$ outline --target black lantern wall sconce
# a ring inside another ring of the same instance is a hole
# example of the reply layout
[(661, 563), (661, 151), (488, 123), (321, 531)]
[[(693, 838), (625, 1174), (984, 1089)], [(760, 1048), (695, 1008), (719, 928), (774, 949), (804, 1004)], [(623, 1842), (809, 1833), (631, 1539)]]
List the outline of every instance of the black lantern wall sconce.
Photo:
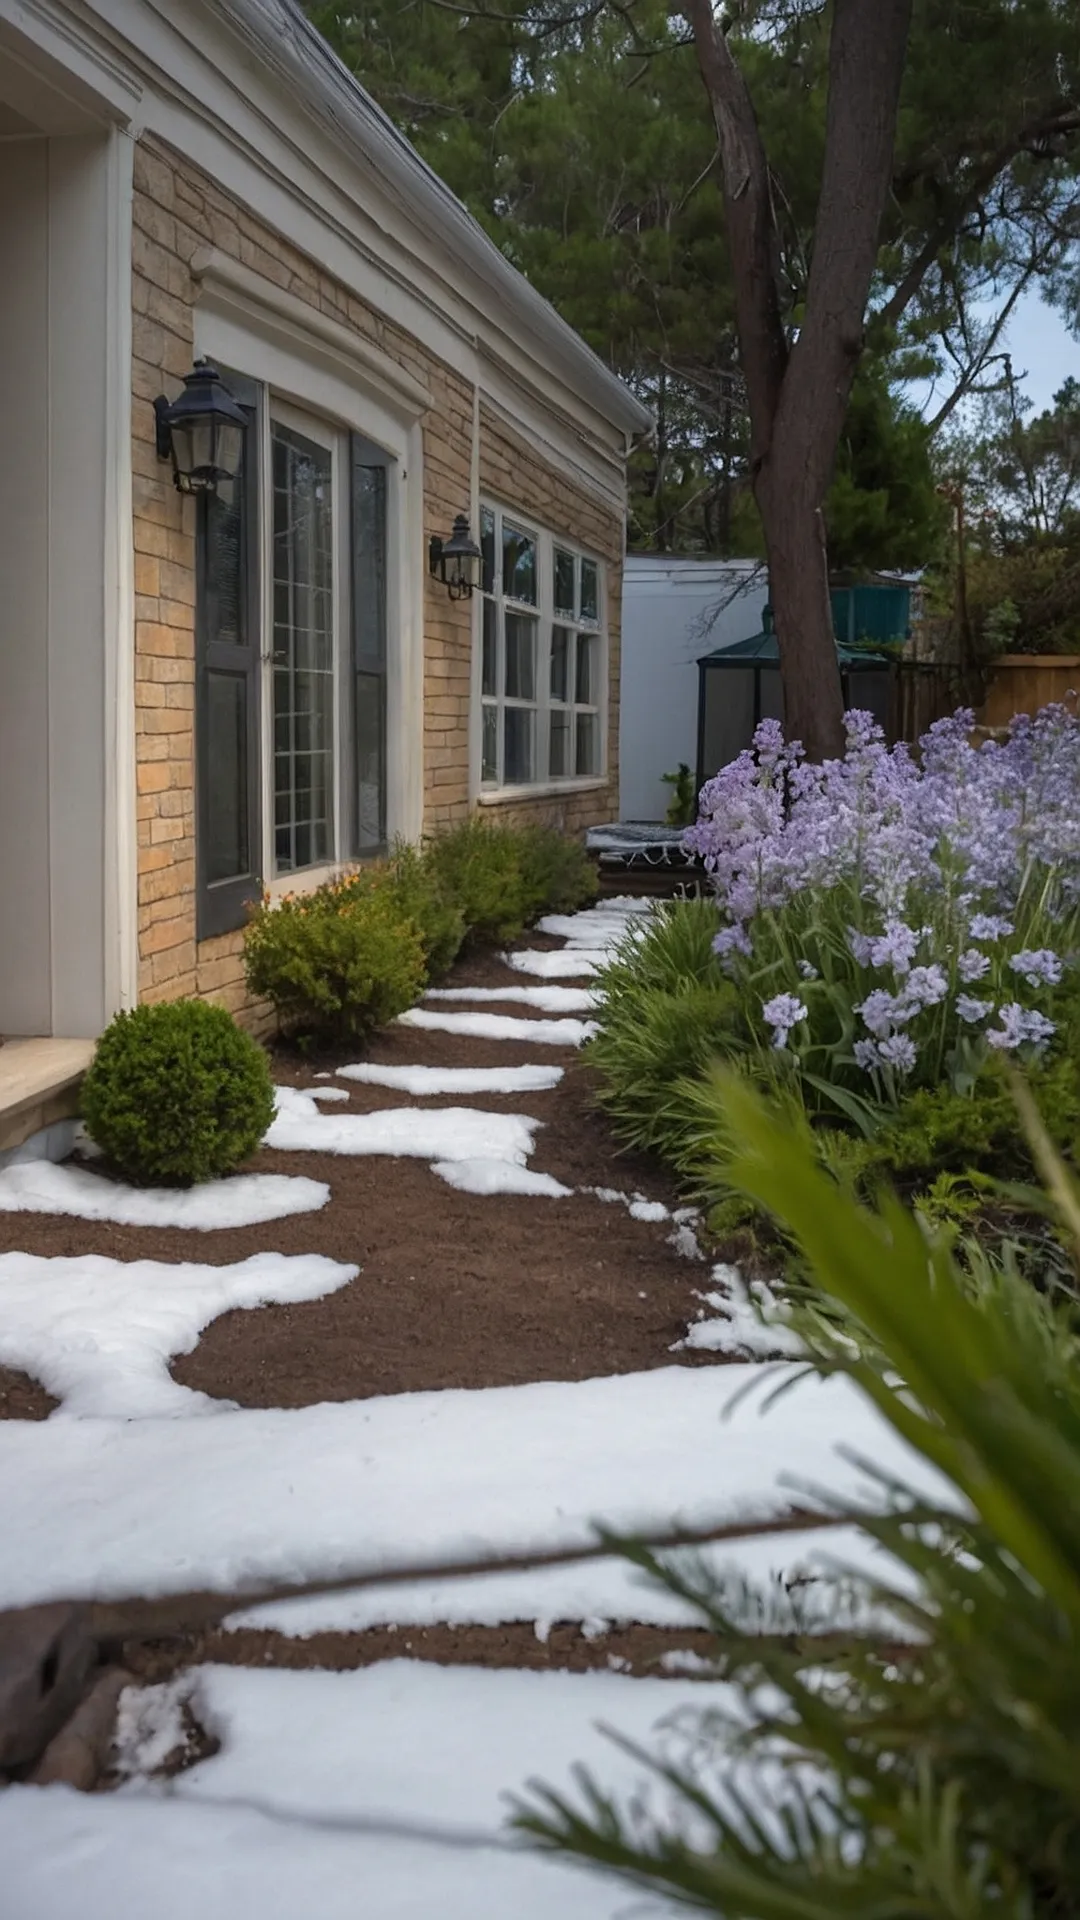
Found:
[(201, 358), (184, 378), (184, 390), (172, 403), (162, 394), (154, 402), (158, 459), (172, 461), (174, 485), (183, 494), (208, 493), (229, 496), (240, 467), (246, 415), (227, 389), (215, 365)]
[(432, 536), (429, 547), (429, 572), (446, 587), (450, 598), (456, 600), (470, 598), (481, 577), (482, 556), (481, 549), (472, 538), (467, 517), (460, 513), (455, 519), (452, 533), (446, 541), (436, 536)]

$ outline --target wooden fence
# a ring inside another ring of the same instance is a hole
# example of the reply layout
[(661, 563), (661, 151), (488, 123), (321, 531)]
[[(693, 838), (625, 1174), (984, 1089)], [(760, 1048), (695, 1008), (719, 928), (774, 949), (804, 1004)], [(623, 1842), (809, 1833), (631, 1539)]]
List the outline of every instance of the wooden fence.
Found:
[(1080, 656), (1049, 654), (1045, 655), (1005, 654), (994, 663), (990, 673), (986, 696), (977, 714), (979, 724), (988, 728), (1004, 727), (1018, 713), (1033, 714), (1046, 705), (1075, 699), (1080, 687)]

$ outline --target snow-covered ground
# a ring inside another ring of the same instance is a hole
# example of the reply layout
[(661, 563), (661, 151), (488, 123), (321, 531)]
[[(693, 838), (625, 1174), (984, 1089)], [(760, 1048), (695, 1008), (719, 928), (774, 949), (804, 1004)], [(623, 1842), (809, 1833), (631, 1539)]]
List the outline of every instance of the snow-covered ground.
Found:
[[(617, 1920), (628, 1912), (627, 1891), (572, 1867), (524, 1852), (505, 1834), (506, 1796), (535, 1778), (566, 1788), (573, 1764), (582, 1759), (621, 1790), (634, 1791), (645, 1771), (600, 1734), (598, 1722), (613, 1723), (638, 1740), (652, 1740), (659, 1721), (672, 1722), (656, 1736), (673, 1758), (687, 1759), (692, 1741), (677, 1719), (688, 1706), (724, 1702), (726, 1689), (703, 1681), (632, 1680), (610, 1673), (577, 1674), (448, 1669), (395, 1660), (365, 1671), (339, 1674), (199, 1669), (192, 1677), (198, 1711), (222, 1738), (222, 1751), (160, 1790), (134, 1785), (109, 1796), (81, 1796), (64, 1789), (13, 1788), (0, 1795), (3, 1920), (192, 1920), (300, 1920)], [(159, 1695), (128, 1706), (127, 1723), (151, 1745), (170, 1715), (170, 1699)]]
[(144, 1261), (124, 1262), (101, 1256), (50, 1258), (14, 1252), (0, 1255), (0, 1363), (29, 1372), (63, 1403), (55, 1416), (131, 1420), (194, 1414), (221, 1414), (232, 1406), (181, 1385), (168, 1374), (169, 1358), (192, 1350), (202, 1329), (224, 1311), (316, 1299), (346, 1285), (360, 1270), (319, 1255), (260, 1254), (230, 1266)]
[(56, 1164), (45, 1158), (14, 1161), (0, 1169), (0, 1212), (35, 1212), (78, 1217), (140, 1227), (179, 1227), (204, 1231), (260, 1224), (291, 1215), (321, 1209), (330, 1197), (327, 1184), (294, 1176), (266, 1174), (237, 1175), (184, 1190), (135, 1188), (70, 1163)]
[[(231, 1266), (9, 1256), (0, 1260), (0, 1362), (29, 1370), (63, 1402), (48, 1422), (0, 1422), (0, 1608), (56, 1597), (152, 1596), (210, 1587), (226, 1595), (265, 1586), (589, 1546), (599, 1525), (631, 1534), (781, 1516), (822, 1489), (849, 1500), (874, 1497), (863, 1460), (933, 1496), (943, 1490), (847, 1381), (804, 1376), (773, 1402), (781, 1375), (760, 1362), (518, 1387), (430, 1392), (288, 1410), (238, 1410), (173, 1383), (167, 1366), (218, 1313), (267, 1301), (311, 1299), (353, 1280), (357, 1269), (324, 1259), (268, 1254)], [(537, 1775), (562, 1788), (581, 1759), (617, 1791), (633, 1792), (641, 1768), (597, 1733), (597, 1721), (682, 1756), (690, 1734), (656, 1722), (728, 1697), (713, 1681), (435, 1667), (402, 1659), (354, 1673), (199, 1669), (166, 1690), (140, 1689), (124, 1697), (122, 1761), (129, 1783), (112, 1796), (16, 1787), (0, 1793), (1, 1920), (294, 1920), (608, 1920), (650, 1908), (611, 1883), (507, 1845), (502, 1796)], [(272, 1627), (292, 1636), (373, 1626), (411, 1627), (532, 1622), (542, 1639), (556, 1620), (687, 1627), (693, 1611), (607, 1555), (573, 1564), (453, 1580), (440, 1575), (238, 1608), (229, 1624)], [(571, 1191), (528, 1165), (540, 1123), (526, 1116), (455, 1107), (322, 1112), (348, 1095), (321, 1084), (280, 1090), (269, 1148), (420, 1157), (466, 1193), (518, 1192), (559, 1200)], [(184, 1194), (135, 1193), (75, 1168), (19, 1164), (0, 1176), (0, 1208), (20, 1205), (120, 1222), (212, 1228), (324, 1205), (320, 1183), (262, 1175)], [(800, 1601), (805, 1621), (835, 1621), (834, 1602), (815, 1575), (879, 1565), (857, 1528), (840, 1526), (723, 1542), (704, 1550), (709, 1566), (759, 1584), (811, 1580)], [(548, 1045), (580, 1046), (590, 1028), (581, 1018), (514, 1018), (486, 1010), (498, 998), (556, 1016), (589, 1011), (589, 990), (550, 986), (449, 994), (485, 1011), (414, 1009), (409, 1026)], [(615, 901), (540, 923), (567, 946), (512, 955), (507, 979), (588, 980), (651, 904)], [(509, 1069), (347, 1066), (341, 1077), (414, 1097), (537, 1092), (557, 1084), (563, 1069), (536, 1062)], [(789, 1329), (766, 1330), (738, 1276), (715, 1269), (684, 1344), (721, 1351), (775, 1352)], [(174, 1738), (183, 1690), (222, 1751), (164, 1785), (149, 1777)], [(591, 1189), (645, 1223), (669, 1217), (646, 1194)], [(701, 1259), (691, 1212), (673, 1214), (670, 1237), (688, 1257)]]
[[(769, 1406), (779, 1378), (774, 1370), (736, 1365), (720, 1369), (679, 1367), (580, 1382), (425, 1392), (283, 1410), (244, 1410), (192, 1421), (159, 1418), (0, 1424), (0, 1606), (65, 1596), (108, 1597), (206, 1587), (228, 1592), (254, 1581), (291, 1581), (592, 1543), (598, 1524), (631, 1534), (786, 1514), (807, 1485), (851, 1498), (870, 1492), (867, 1477), (838, 1446), (929, 1493), (935, 1481), (848, 1380), (807, 1376)], [(776, 1543), (777, 1567), (785, 1565), (783, 1537)]]

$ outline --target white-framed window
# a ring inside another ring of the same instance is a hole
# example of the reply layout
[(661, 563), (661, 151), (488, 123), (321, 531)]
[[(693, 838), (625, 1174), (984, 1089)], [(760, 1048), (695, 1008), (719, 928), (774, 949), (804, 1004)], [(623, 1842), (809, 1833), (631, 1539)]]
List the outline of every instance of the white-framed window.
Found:
[(480, 527), (483, 562), (480, 602), (481, 790), (491, 793), (506, 789), (554, 787), (601, 778), (604, 771), (607, 673), (603, 567), (598, 559), (511, 509), (486, 503), (481, 506)]
[(272, 389), (226, 370), (224, 378), (247, 415), (241, 472), (225, 498), (200, 497), (197, 507), (196, 865), (198, 938), (242, 927), (248, 904), (265, 884), (319, 872), (381, 849), (386, 837), (386, 747), (388, 479), (392, 458), (355, 431), (279, 399)]

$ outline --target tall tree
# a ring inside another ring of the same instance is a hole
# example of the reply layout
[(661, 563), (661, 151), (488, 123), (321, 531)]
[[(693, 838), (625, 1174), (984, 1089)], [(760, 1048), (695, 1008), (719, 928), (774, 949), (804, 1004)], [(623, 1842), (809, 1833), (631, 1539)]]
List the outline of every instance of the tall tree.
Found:
[(803, 318), (793, 340), (785, 324), (785, 294), (780, 282), (781, 254), (769, 165), (747, 82), (709, 0), (687, 0), (697, 53), (717, 128), (742, 362), (750, 409), (752, 482), (763, 525), (788, 730), (815, 760), (843, 750), (843, 702), (830, 605), (824, 511), (844, 417), (863, 346), (864, 317), (877, 262), (881, 223), (892, 174), (894, 139), (913, 0), (833, 0), (824, 152)]

